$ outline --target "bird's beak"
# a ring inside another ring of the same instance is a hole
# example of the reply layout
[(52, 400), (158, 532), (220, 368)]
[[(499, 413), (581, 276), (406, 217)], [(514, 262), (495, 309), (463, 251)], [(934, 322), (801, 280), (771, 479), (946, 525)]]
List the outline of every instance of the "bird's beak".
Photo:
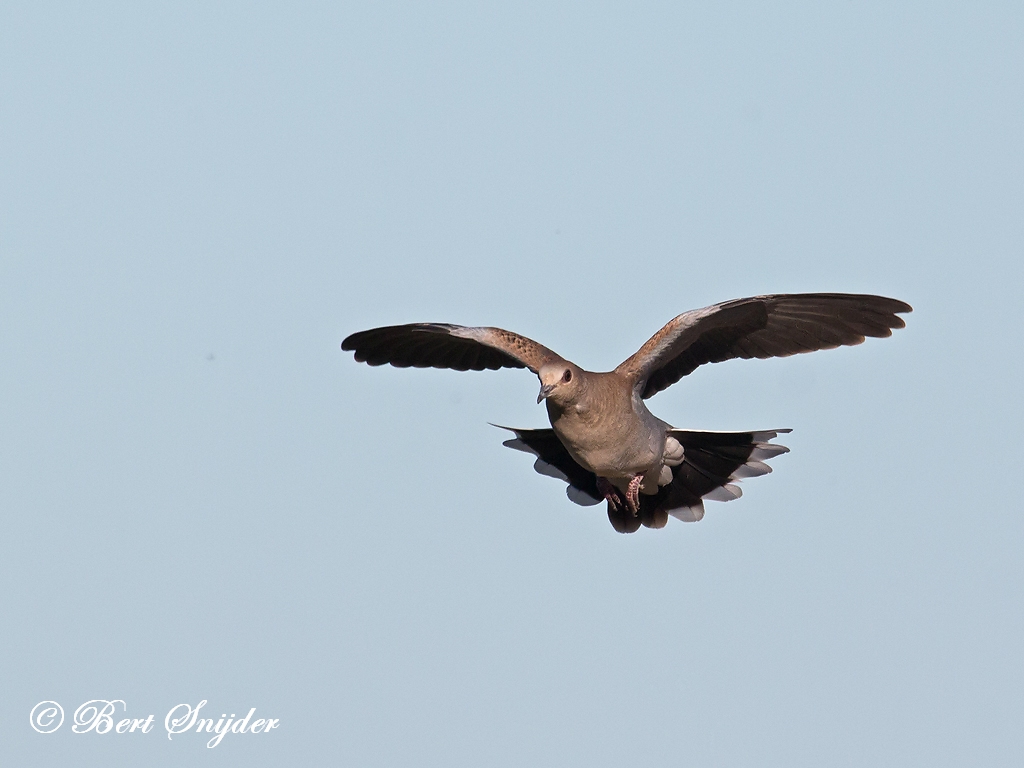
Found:
[(538, 404), (549, 396), (553, 390), (555, 386), (554, 384), (549, 384), (541, 387), (537, 400)]

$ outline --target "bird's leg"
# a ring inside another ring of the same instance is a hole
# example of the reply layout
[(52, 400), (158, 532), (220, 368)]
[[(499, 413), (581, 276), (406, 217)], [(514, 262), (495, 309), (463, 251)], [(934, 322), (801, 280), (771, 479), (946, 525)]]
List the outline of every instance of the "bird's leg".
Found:
[(630, 481), (626, 493), (626, 499), (627, 507), (634, 517), (638, 516), (640, 508), (639, 493), (640, 487), (643, 481), (643, 474), (636, 474)]
[(617, 511), (621, 510), (623, 503), (621, 495), (618, 489), (609, 481), (606, 478), (598, 476), (597, 479), (597, 486), (598, 490), (603, 496), (613, 511)]

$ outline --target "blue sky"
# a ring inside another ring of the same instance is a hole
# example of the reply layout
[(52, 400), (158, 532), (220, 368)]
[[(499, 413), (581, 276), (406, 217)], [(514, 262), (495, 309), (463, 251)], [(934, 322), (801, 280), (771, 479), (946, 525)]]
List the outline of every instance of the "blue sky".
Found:
[[(226, 5), (9, 3), (0, 13), (0, 486), (5, 675), (0, 741), (19, 764), (245, 765), (910, 765), (1017, 764), (1021, 758), (1024, 508), (1017, 497), (1024, 185), (1023, 10), (1012, 4), (614, 4), (608, 3)], [(577, 508), (488, 422), (535, 428), (546, 424), (531, 374), (369, 369), (338, 349), (346, 334), (377, 325), (422, 321), (494, 325), (525, 333), (591, 370), (611, 369), (675, 314), (732, 297), (795, 291), (879, 292), (913, 304), (906, 331), (856, 347), (780, 360), (708, 365), (649, 402), (655, 414), (681, 428), (793, 428), (773, 475), (746, 481), (741, 501), (710, 505), (702, 523), (619, 536), (598, 507)], [(124, 699), (130, 717), (156, 714), (156, 733), (37, 735), (26, 722), (32, 706), (48, 698), (71, 712), (88, 699)], [(206, 699), (214, 710), (281, 718), (278, 731), (234, 738), (209, 751), (199, 736), (166, 739), (161, 719), (173, 705)]]

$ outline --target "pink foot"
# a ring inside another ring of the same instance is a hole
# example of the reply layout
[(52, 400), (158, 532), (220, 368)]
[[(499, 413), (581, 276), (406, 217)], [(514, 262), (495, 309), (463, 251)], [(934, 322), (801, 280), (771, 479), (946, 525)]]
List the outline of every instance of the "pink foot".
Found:
[(597, 477), (597, 486), (598, 490), (603, 496), (608, 503), (610, 508), (616, 512), (622, 509), (623, 505), (621, 494), (615, 486), (604, 477)]
[(636, 475), (630, 480), (626, 494), (626, 500), (628, 508), (634, 517), (638, 516), (640, 508), (639, 492), (643, 479), (643, 475)]

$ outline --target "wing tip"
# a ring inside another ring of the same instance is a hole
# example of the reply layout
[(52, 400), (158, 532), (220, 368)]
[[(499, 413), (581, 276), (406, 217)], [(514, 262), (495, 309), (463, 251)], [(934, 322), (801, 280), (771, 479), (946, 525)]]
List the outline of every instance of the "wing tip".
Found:
[[(912, 306), (908, 303), (897, 299), (888, 299), (895, 304), (895, 308), (892, 310), (894, 314), (907, 313), (911, 313), (914, 311)], [(901, 320), (901, 318), (896, 318)]]

